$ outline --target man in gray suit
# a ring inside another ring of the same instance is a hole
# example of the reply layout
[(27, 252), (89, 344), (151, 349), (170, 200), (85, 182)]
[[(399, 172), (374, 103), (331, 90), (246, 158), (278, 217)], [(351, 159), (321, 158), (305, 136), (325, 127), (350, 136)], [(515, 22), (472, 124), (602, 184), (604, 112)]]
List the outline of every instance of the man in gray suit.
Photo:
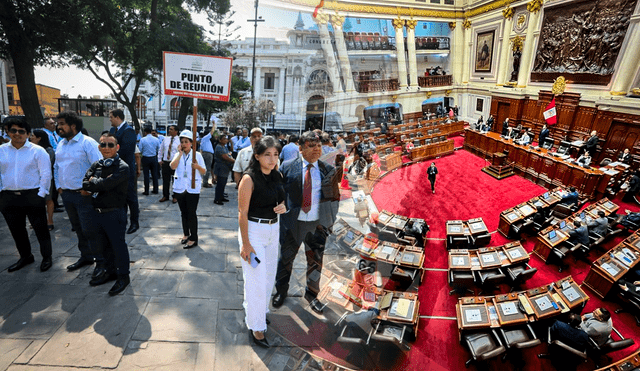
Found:
[(319, 136), (313, 132), (305, 132), (298, 141), (301, 156), (283, 163), (281, 169), (286, 197), (286, 204), (289, 212), (280, 216), (280, 234), (281, 256), (279, 260), (275, 286), (277, 292), (272, 301), (273, 306), (277, 308), (282, 305), (287, 295), (294, 260), (301, 244), (304, 242), (307, 262), (307, 286), (305, 292), (305, 298), (316, 313), (322, 313), (323, 306), (317, 299), (326, 235), (326, 228), (330, 227), (335, 221), (337, 216), (339, 196), (338, 183), (333, 179), (336, 173), (335, 168), (331, 165), (319, 160), (322, 154), (321, 145)]
[(612, 331), (612, 324), (610, 312), (605, 308), (602, 307), (595, 310), (591, 313), (586, 314), (582, 316), (582, 321), (580, 328), (588, 334), (591, 339), (592, 339), (600, 346), (604, 345), (607, 341)]
[(604, 212), (601, 209), (598, 213), (598, 218), (587, 223), (588, 230), (596, 233), (600, 236), (605, 236), (607, 233), (608, 225), (608, 221)]

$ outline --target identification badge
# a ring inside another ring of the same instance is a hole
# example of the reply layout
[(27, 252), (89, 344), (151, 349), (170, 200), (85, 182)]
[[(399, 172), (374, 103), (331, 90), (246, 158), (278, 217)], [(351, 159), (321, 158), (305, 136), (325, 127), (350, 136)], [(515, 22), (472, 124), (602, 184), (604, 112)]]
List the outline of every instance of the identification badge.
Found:
[(183, 177), (186, 178), (188, 177), (188, 174), (186, 170), (185, 170), (183, 174)]

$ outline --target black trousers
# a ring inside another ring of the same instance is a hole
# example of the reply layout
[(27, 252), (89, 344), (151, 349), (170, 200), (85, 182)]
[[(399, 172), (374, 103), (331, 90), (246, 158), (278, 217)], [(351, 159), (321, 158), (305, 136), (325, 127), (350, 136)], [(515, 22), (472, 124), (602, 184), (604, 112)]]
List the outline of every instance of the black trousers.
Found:
[(199, 194), (192, 194), (185, 191), (185, 192), (176, 195), (181, 214), (183, 233), (184, 236), (190, 236), (188, 240), (198, 242), (198, 232), (197, 209), (199, 198)]
[(158, 166), (157, 157), (154, 156), (150, 157), (142, 157), (141, 161), (142, 169), (144, 180), (144, 187), (145, 193), (149, 193), (150, 183), (150, 177), (149, 173), (151, 173), (151, 177), (153, 184), (153, 191), (158, 192), (159, 183), (158, 180), (159, 175), (158, 172)]
[(170, 161), (163, 161), (162, 164), (162, 169), (163, 191), (163, 195), (165, 198), (169, 198), (170, 194), (170, 192), (171, 182), (173, 178), (174, 172), (175, 171), (170, 168)]
[(435, 177), (433, 178), (428, 178), (429, 181), (431, 186), (432, 191), (434, 191), (435, 181), (436, 181)]
[(127, 244), (125, 240), (125, 234), (127, 222), (127, 212), (125, 207), (103, 213), (95, 213), (95, 220), (98, 245), (95, 249), (96, 253), (104, 256), (104, 268), (110, 272), (114, 272), (120, 276), (124, 276), (129, 275), (130, 258)]
[(26, 226), (26, 219), (27, 217), (34, 230), (40, 246), (40, 250), (42, 257), (51, 257), (52, 253), (52, 246), (50, 234), (48, 229), (45, 203), (45, 199), (38, 196), (38, 189), (15, 192), (11, 191), (4, 191), (0, 193), (0, 210), (6, 221), (21, 258), (26, 258), (31, 256), (31, 246)]
[[(283, 239), (281, 239), (281, 255), (278, 264), (275, 287), (278, 293), (286, 294), (288, 290), (294, 261), (300, 247), (307, 237), (308, 234), (313, 234), (318, 226), (318, 221), (308, 222), (296, 221), (294, 228), (287, 231)], [(320, 246), (309, 246), (305, 242), (305, 254), (307, 262), (307, 267), (306, 278), (307, 284), (305, 296), (309, 300), (315, 298), (319, 292), (320, 275), (322, 268), (324, 249), (324, 245)]]

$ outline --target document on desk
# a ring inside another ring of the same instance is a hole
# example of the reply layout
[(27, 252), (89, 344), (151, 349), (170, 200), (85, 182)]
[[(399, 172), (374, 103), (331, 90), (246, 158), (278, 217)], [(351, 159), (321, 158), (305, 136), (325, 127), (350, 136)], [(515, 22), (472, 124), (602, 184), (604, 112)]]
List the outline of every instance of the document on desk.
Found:
[(489, 306), (489, 316), (490, 320), (495, 321), (499, 320), (498, 319), (498, 315), (494, 306)]
[(619, 261), (626, 266), (629, 267), (633, 261), (629, 259), (629, 257), (621, 251), (618, 251), (614, 253), (614, 255), (618, 260)]
[(564, 290), (563, 289), (563, 293), (566, 298), (571, 302), (573, 302), (581, 298), (580, 294), (572, 287), (569, 288)]
[(451, 233), (458, 233), (462, 231), (461, 227), (459, 226), (450, 226), (449, 229)]
[(407, 299), (401, 298), (400, 298), (392, 304), (391, 312), (392, 312), (397, 316), (406, 318), (411, 304), (411, 301)]
[(504, 315), (506, 316), (518, 313), (518, 311), (515, 302), (508, 302), (504, 303), (501, 303), (501, 309)]
[(485, 263), (491, 263), (495, 262), (495, 258), (493, 254), (483, 254), (482, 257), (482, 261)]
[(506, 260), (507, 258), (506, 254), (502, 251), (499, 251), (498, 254), (500, 260), (503, 261), (501, 260)]
[(465, 314), (466, 322), (468, 323), (477, 322), (481, 322), (482, 320), (481, 311), (478, 309), (467, 309), (469, 310), (465, 310)]
[(608, 263), (603, 263), (601, 266), (606, 272), (615, 277), (620, 271), (620, 269), (614, 265), (607, 262)]
[(480, 262), (478, 257), (473, 257), (472, 256), (471, 261), (472, 266), (480, 266)]
[(452, 264), (455, 266), (463, 266), (465, 265), (465, 261), (464, 257), (453, 257)]
[(508, 251), (509, 254), (512, 259), (517, 259), (523, 256), (520, 250), (518, 249), (512, 249)]
[(541, 311), (544, 311), (549, 308), (553, 306), (552, 305), (548, 297), (546, 296), (542, 296), (542, 297), (535, 299), (535, 301), (538, 307)]

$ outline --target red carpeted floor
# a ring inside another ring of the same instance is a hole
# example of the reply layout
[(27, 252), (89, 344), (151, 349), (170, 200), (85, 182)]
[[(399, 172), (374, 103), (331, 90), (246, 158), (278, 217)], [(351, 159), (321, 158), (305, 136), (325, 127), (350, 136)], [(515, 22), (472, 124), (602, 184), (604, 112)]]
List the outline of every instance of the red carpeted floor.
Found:
[[(377, 183), (372, 196), (380, 211), (385, 209), (398, 214), (426, 219), (431, 228), (425, 248), (425, 274), (423, 283), (419, 289), (421, 319), (418, 336), (407, 356), (397, 360), (395, 370), (441, 370), (460, 371), (465, 370), (465, 362), (471, 355), (459, 342), (455, 313), (456, 296), (450, 296), (447, 281), (447, 253), (444, 240), (446, 220), (482, 217), (492, 233), (491, 247), (509, 242), (496, 231), (500, 212), (545, 192), (546, 190), (516, 175), (499, 181), (480, 171), (485, 164), (484, 160), (465, 151), (456, 151), (454, 155), (435, 160), (439, 172), (436, 185), (436, 193), (432, 195), (425, 173), (429, 162), (407, 166), (387, 175)], [(547, 265), (532, 254), (530, 265), (538, 269), (536, 275), (524, 285), (523, 289), (538, 287), (570, 275), (580, 284), (590, 270), (590, 263), (583, 261), (571, 262), (570, 268), (559, 273), (555, 264)], [(640, 342), (640, 331), (630, 313), (613, 314), (614, 326), (626, 337), (634, 338), (637, 344), (628, 349), (610, 354), (614, 360), (627, 356), (637, 349)], [(546, 352), (546, 345), (542, 344), (523, 353), (525, 364), (523, 370), (554, 370), (550, 360), (536, 358), (536, 354)], [(621, 306), (615, 301), (604, 301), (597, 298), (592, 292), (585, 288), (590, 298), (583, 314), (603, 306), (612, 312)], [(593, 252), (586, 258), (591, 262), (627, 237), (618, 236), (604, 244), (602, 251)], [(514, 366), (508, 361), (504, 363), (494, 360), (489, 363), (489, 370), (515, 370)], [(530, 237), (522, 242), (527, 251), (533, 252), (536, 237)], [(625, 209), (639, 212), (640, 206), (625, 204), (615, 199), (620, 206), (620, 214)], [(577, 367), (579, 371), (596, 369), (593, 359)], [(509, 291), (510, 287), (502, 285), (496, 293)], [(477, 366), (473, 365), (468, 369), (473, 370)]]

